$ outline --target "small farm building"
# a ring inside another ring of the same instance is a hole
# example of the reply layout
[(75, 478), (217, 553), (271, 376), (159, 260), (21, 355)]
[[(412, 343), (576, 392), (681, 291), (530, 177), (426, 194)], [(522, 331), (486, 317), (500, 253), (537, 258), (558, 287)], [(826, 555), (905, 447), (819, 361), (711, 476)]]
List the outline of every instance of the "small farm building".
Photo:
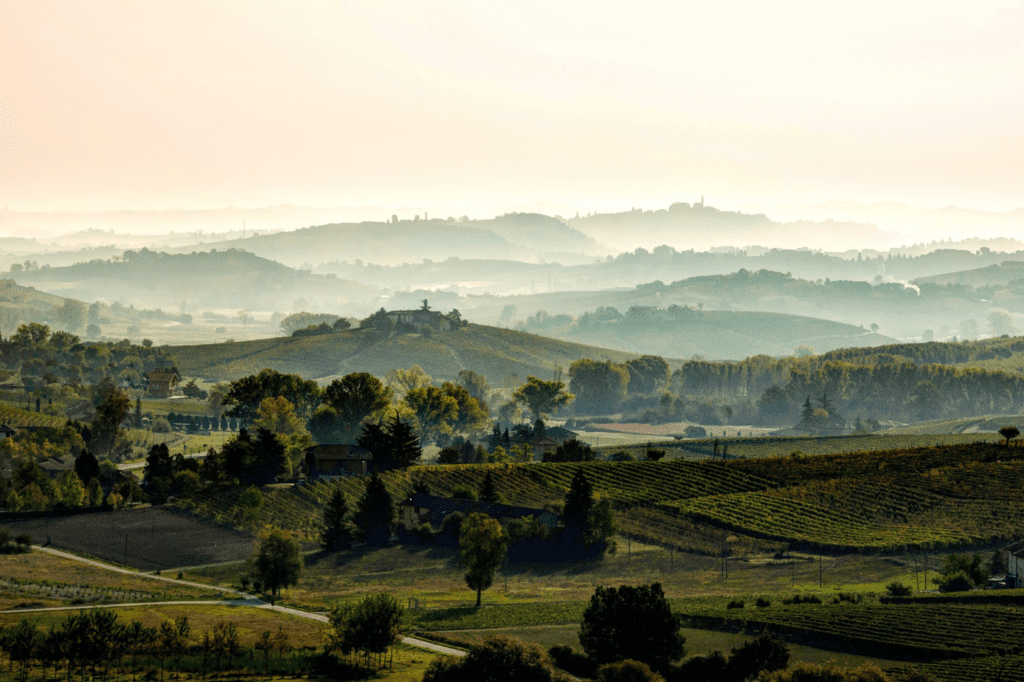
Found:
[(149, 394), (155, 398), (165, 398), (173, 395), (177, 386), (180, 381), (180, 376), (175, 367), (169, 368), (160, 368), (146, 373), (145, 377), (148, 383)]
[(310, 481), (334, 478), (342, 476), (365, 475), (373, 458), (368, 450), (357, 445), (341, 444), (321, 444), (304, 449), (306, 477)]

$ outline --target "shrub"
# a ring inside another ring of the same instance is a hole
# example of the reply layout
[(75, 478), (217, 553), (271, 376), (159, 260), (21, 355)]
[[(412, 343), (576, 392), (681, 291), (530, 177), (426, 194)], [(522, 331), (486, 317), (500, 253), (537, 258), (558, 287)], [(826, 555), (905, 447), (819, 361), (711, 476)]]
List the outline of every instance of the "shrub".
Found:
[(152, 422), (152, 431), (155, 433), (170, 433), (172, 430), (171, 422), (165, 417), (159, 417)]
[(728, 678), (735, 680), (743, 680), (750, 679), (763, 672), (769, 672), (785, 669), (788, 665), (790, 654), (787, 646), (781, 639), (771, 634), (763, 634), (732, 649), (729, 657), (727, 666)]
[(742, 600), (731, 600), (727, 605), (727, 609), (731, 609), (744, 608), (746, 603)]
[(592, 678), (596, 671), (596, 666), (592, 660), (582, 653), (569, 646), (555, 645), (549, 649), (548, 654), (555, 666), (577, 677), (586, 678)]
[(634, 660), (628, 659), (623, 661), (602, 666), (597, 672), (596, 682), (664, 682), (664, 678), (651, 670), (647, 664)]
[(20, 534), (15, 537), (15, 542), (21, 550), (25, 550), (29, 548), (32, 543), (32, 539), (31, 535), (27, 534)]
[(913, 593), (911, 588), (898, 581), (894, 581), (886, 585), (886, 589), (889, 596), (896, 597), (904, 597), (909, 596)]
[(768, 598), (764, 597), (759, 597), (755, 603), (756, 607), (761, 608), (771, 607), (771, 602)]
[(457, 485), (452, 488), (451, 497), (454, 499), (477, 500), (478, 496), (477, 491), (469, 485)]
[(944, 593), (968, 591), (974, 587), (974, 583), (965, 571), (957, 571), (957, 572), (942, 576), (941, 579), (935, 579), (940, 592)]

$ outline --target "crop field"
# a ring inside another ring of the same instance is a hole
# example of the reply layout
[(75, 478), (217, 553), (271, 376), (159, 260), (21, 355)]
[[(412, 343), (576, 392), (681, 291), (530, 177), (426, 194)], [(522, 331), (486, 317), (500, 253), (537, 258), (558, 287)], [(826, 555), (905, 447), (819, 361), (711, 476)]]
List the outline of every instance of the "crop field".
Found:
[[(810, 457), (691, 462), (680, 459), (661, 461), (419, 466), (382, 475), (396, 504), (408, 496), (415, 482), (424, 482), (435, 495), (448, 496), (457, 485), (478, 489), (489, 471), (499, 489), (511, 503), (540, 508), (562, 500), (577, 469), (584, 469), (598, 499), (610, 499), (620, 531), (638, 540), (708, 555), (721, 553), (723, 531), (731, 535), (737, 551), (757, 551), (790, 543), (824, 551), (889, 551), (903, 547), (922, 548), (963, 547), (1016, 537), (1020, 532), (1024, 509), (1018, 490), (1024, 489), (1024, 448), (984, 443)], [(220, 522), (255, 532), (267, 524), (289, 529), (308, 541), (316, 541), (323, 508), (335, 488), (341, 489), (352, 509), (364, 491), (364, 479), (351, 478), (265, 490), (265, 502), (258, 516), (238, 505), (239, 492), (220, 492), (180, 503)]]
[(766, 627), (773, 631), (798, 636), (805, 641), (829, 642), (832, 647), (864, 647), (875, 653), (896, 657), (901, 654), (951, 658), (992, 654), (1018, 646), (1018, 634), (1024, 623), (1024, 615), (1017, 607), (932, 604), (825, 604), (775, 605), (760, 609), (749, 603), (746, 608), (723, 610), (719, 608), (702, 609), (694, 601), (682, 608), (691, 627), (746, 630)]
[(1004, 426), (1012, 425), (1020, 421), (1019, 417), (1008, 415), (990, 415), (979, 417), (966, 417), (925, 421), (886, 429), (879, 433), (883, 436), (899, 435), (958, 434), (988, 436), (998, 440), (998, 430)]
[(36, 544), (48, 543), (54, 547), (146, 570), (165, 569), (245, 559), (252, 553), (255, 537), (234, 530), (230, 530), (188, 515), (151, 507), (136, 510), (114, 511), (63, 517), (10, 521), (3, 526), (13, 535), (29, 533)]
[(165, 581), (160, 581), (110, 571), (40, 551), (8, 555), (3, 558), (3, 570), (0, 579), (0, 609), (19, 605), (58, 606), (84, 602), (88, 604), (193, 599), (220, 599), (223, 593)]
[(32, 411), (5, 404), (0, 404), (0, 424), (6, 424), (16, 428), (25, 427), (36, 427), (40, 426), (49, 427), (57, 427), (61, 426), (66, 422), (65, 418)]
[[(805, 455), (821, 455), (855, 453), (870, 451), (887, 451), (912, 448), (1003, 441), (996, 433), (951, 433), (885, 434), (808, 437), (799, 436), (794, 437), (718, 437), (718, 457), (726, 451), (728, 459), (741, 458), (774, 458), (788, 456), (795, 452)], [(713, 457), (715, 452), (715, 438), (684, 440), (660, 444), (660, 448), (667, 449), (667, 457), (698, 458)], [(737, 429), (747, 432), (743, 427), (733, 427), (728, 433), (734, 436)], [(633, 454), (642, 457), (642, 450), (636, 450)]]
[(793, 542), (828, 551), (890, 550), (904, 546), (917, 547), (945, 546), (968, 542), (974, 538), (958, 532), (924, 526), (888, 525), (859, 519), (844, 509), (829, 508), (795, 499), (774, 496), (766, 492), (755, 492), (711, 496), (677, 502), (664, 502), (662, 506), (679, 512), (693, 519), (769, 539)]

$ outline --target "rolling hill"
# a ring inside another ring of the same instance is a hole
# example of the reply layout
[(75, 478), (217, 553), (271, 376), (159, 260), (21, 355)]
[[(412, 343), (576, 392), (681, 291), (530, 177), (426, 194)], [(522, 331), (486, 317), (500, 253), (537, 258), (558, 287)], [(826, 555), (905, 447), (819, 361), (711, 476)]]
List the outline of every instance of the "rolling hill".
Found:
[[(358, 260), (388, 265), (454, 258), (501, 258), (527, 261), (542, 259), (561, 258), (577, 262), (590, 261), (583, 254), (604, 256), (610, 252), (607, 248), (555, 218), (538, 214), (509, 214), (487, 220), (458, 221), (440, 219), (388, 222), (339, 223), (313, 226), (290, 231), (211, 243), (204, 246), (219, 249), (242, 248), (259, 256), (297, 267), (340, 259), (351, 261)], [(174, 252), (183, 253), (191, 247), (180, 247)]]
[(376, 297), (376, 288), (324, 275), (314, 275), (244, 251), (234, 250), (170, 254), (144, 250), (126, 251), (120, 259), (96, 260), (68, 266), (43, 268), (12, 273), (11, 277), (23, 284), (29, 284), (44, 291), (66, 295), (88, 301), (102, 299), (136, 307), (163, 308), (179, 306), (184, 301), (194, 309), (199, 306), (212, 308), (291, 309), (296, 298), (300, 297), (334, 307), (356, 301), (370, 300)]
[(520, 384), (529, 374), (549, 379), (559, 366), (565, 369), (574, 361), (583, 358), (621, 362), (636, 356), (630, 353), (587, 346), (499, 328), (472, 324), (456, 331), (434, 333), (429, 337), (418, 334), (399, 334), (383, 337), (369, 330), (356, 330), (320, 336), (273, 338), (255, 341), (166, 347), (178, 360), (178, 369), (186, 376), (197, 376), (211, 381), (234, 380), (269, 367), (285, 373), (296, 373), (308, 379), (326, 380), (362, 370), (383, 377), (390, 369), (410, 367), (416, 363), (435, 379), (454, 380), (461, 369), (471, 369), (484, 375), (492, 385), (500, 386), (505, 378), (515, 374)]
[(920, 278), (915, 280), (915, 284), (929, 283), (941, 286), (952, 285), (966, 285), (977, 288), (998, 285), (1006, 285), (1013, 281), (1024, 280), (1024, 262), (1008, 260), (1001, 263), (975, 269), (957, 271)]

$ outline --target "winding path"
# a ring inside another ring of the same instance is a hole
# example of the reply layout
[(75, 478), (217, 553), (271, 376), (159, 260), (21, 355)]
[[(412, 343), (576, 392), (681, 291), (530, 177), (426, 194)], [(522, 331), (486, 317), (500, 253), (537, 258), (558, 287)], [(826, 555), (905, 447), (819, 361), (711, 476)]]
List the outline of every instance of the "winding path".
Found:
[[(184, 580), (180, 580), (152, 574), (139, 572), (88, 559), (66, 552), (47, 547), (34, 545), (33, 549), (109, 571), (147, 579), (162, 581), (236, 595), (234, 599), (131, 603), (111, 605), (48, 607), (41, 608), (9, 610), (3, 613), (24, 613), (54, 611), (69, 611), (100, 608), (123, 607), (138, 607), (164, 605), (218, 605), (241, 606), (270, 610), (322, 623), (328, 623), (329, 619), (325, 615), (277, 605), (266, 602), (255, 596), (235, 589)], [(424, 649), (435, 653), (459, 657), (466, 655), (464, 651), (414, 637), (402, 637), (401, 642), (407, 645)]]

